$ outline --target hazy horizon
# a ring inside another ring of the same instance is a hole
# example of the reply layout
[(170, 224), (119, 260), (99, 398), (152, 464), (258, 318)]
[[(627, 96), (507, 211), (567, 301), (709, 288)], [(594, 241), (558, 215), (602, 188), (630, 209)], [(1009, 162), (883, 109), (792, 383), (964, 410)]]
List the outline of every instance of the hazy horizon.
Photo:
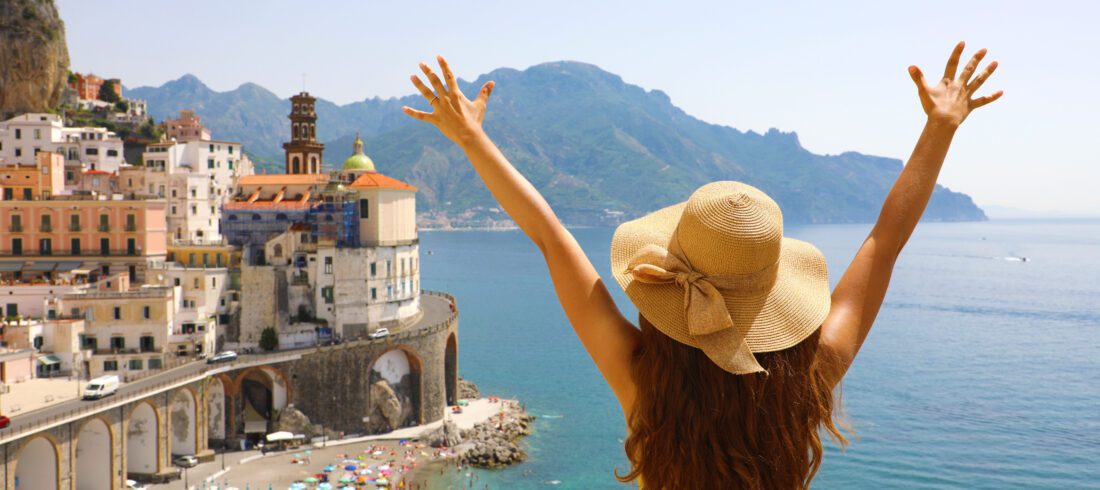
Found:
[(906, 66), (917, 63), (929, 77), (938, 77), (951, 47), (959, 38), (968, 41), (967, 54), (984, 45), (1002, 66), (982, 91), (1006, 90), (1004, 99), (973, 114), (958, 134), (938, 182), (973, 197), (977, 205), (1082, 215), (1100, 215), (1100, 194), (1091, 188), (1100, 178), (1100, 161), (1090, 144), (1094, 117), (1100, 106), (1092, 88), (1100, 83), (1100, 69), (1078, 62), (1076, 53), (1100, 47), (1100, 37), (1090, 25), (1100, 7), (1061, 1), (1046, 7), (948, 2), (914, 5), (885, 5), (857, 2), (829, 4), (769, 5), (686, 2), (672, 8), (656, 2), (616, 2), (594, 5), (571, 1), (542, 5), (514, 5), (495, 1), (456, 11), (451, 4), (427, 3), (414, 6), (344, 1), (312, 4), (306, 10), (291, 2), (193, 2), (182, 10), (124, 0), (91, 2), (57, 1), (66, 27), (72, 70), (120, 78), (127, 87), (157, 86), (191, 72), (215, 91), (227, 91), (251, 81), (285, 98), (305, 86), (312, 94), (341, 105), (373, 97), (389, 98), (414, 93), (407, 80), (419, 61), (430, 61), (436, 52), (449, 56), (459, 77), (470, 80), (499, 67), (523, 69), (539, 63), (570, 60), (592, 63), (636, 85), (665, 92), (679, 108), (704, 121), (762, 133), (771, 128), (798, 133), (803, 146), (816, 153), (834, 154), (850, 151), (906, 159), (924, 121)]

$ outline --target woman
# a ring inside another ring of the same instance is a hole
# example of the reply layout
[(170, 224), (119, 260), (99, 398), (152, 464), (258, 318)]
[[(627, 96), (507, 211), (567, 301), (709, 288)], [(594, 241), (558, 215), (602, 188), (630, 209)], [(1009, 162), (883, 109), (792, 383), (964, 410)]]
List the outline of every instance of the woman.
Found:
[(831, 294), (822, 253), (808, 243), (782, 237), (782, 218), (778, 206), (763, 192), (739, 182), (717, 182), (701, 187), (686, 201), (621, 225), (612, 239), (612, 273), (640, 312), (638, 329), (622, 316), (589, 260), (536, 189), (506, 159), (481, 128), (493, 82), (487, 82), (473, 102), (462, 94), (446, 61), (439, 57), (442, 80), (425, 63), (420, 65), (432, 88), (413, 75), (412, 81), (434, 110), (430, 113), (404, 108), (408, 115), (433, 124), (464, 151), (496, 199), (544, 255), (558, 297), (573, 328), (621, 404), (629, 432), (624, 446), (632, 467), (621, 481), (640, 480), (647, 489), (738, 488), (785, 489), (808, 487), (822, 460), (821, 431), (841, 444), (847, 443), (838, 428), (836, 388), (861, 347), (881, 306), (895, 262), (927, 205), (954, 133), (972, 110), (998, 99), (1004, 92), (971, 98), (997, 67), (996, 61), (976, 72), (986, 50), (979, 50), (956, 76), (964, 44), (960, 42), (951, 54), (943, 77), (929, 84), (915, 65), (908, 68), (928, 120), (907, 165), (887, 196), (877, 223)]

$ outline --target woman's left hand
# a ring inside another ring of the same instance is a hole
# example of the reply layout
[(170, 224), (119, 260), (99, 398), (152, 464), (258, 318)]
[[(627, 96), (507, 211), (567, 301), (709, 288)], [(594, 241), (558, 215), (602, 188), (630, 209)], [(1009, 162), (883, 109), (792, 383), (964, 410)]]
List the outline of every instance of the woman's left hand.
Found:
[(409, 116), (432, 123), (447, 137), (461, 146), (473, 136), (481, 132), (488, 99), (494, 86), (494, 82), (490, 81), (484, 84), (475, 100), (471, 101), (459, 89), (453, 73), (443, 56), (436, 56), (441, 69), (446, 86), (427, 64), (421, 62), (420, 67), (431, 84), (432, 89), (425, 85), (416, 74), (410, 77), (412, 82), (433, 108), (433, 112), (424, 112), (405, 106), (402, 110)]

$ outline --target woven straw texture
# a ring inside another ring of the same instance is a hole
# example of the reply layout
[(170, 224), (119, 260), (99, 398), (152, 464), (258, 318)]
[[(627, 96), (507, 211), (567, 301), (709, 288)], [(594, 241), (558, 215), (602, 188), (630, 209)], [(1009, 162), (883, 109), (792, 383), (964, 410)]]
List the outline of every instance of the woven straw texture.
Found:
[[(782, 216), (778, 205), (762, 191), (746, 184), (735, 182), (716, 182), (701, 187), (685, 202), (665, 208), (621, 225), (614, 234), (611, 247), (611, 264), (614, 277), (644, 317), (665, 334), (682, 343), (704, 349), (713, 360), (716, 353), (735, 357), (739, 348), (730, 341), (742, 335), (751, 352), (770, 352), (792, 347), (814, 332), (824, 320), (830, 309), (830, 295), (826, 264), (823, 255), (810, 243), (783, 237)], [(689, 334), (685, 300), (685, 287), (677, 282), (658, 284), (637, 280), (630, 271), (642, 248), (665, 248), (695, 272), (716, 283), (737, 332), (727, 331), (702, 335)]]

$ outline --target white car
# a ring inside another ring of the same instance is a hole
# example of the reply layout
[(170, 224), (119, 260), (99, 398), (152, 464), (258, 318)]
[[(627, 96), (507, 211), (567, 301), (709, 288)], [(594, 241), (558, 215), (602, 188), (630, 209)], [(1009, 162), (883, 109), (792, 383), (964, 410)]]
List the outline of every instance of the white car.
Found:
[(375, 331), (368, 336), (372, 339), (378, 339), (382, 338), (387, 337), (390, 333), (387, 328), (380, 328)]
[(238, 355), (235, 351), (225, 351), (217, 354), (207, 359), (207, 364), (214, 364), (224, 362), (231, 362), (237, 359)]
[(185, 455), (177, 457), (173, 460), (173, 464), (180, 467), (190, 468), (196, 466), (199, 462), (196, 456), (192, 455)]
[(134, 480), (127, 479), (125, 489), (128, 490), (147, 490), (148, 487), (143, 485), (138, 484), (138, 482)]

